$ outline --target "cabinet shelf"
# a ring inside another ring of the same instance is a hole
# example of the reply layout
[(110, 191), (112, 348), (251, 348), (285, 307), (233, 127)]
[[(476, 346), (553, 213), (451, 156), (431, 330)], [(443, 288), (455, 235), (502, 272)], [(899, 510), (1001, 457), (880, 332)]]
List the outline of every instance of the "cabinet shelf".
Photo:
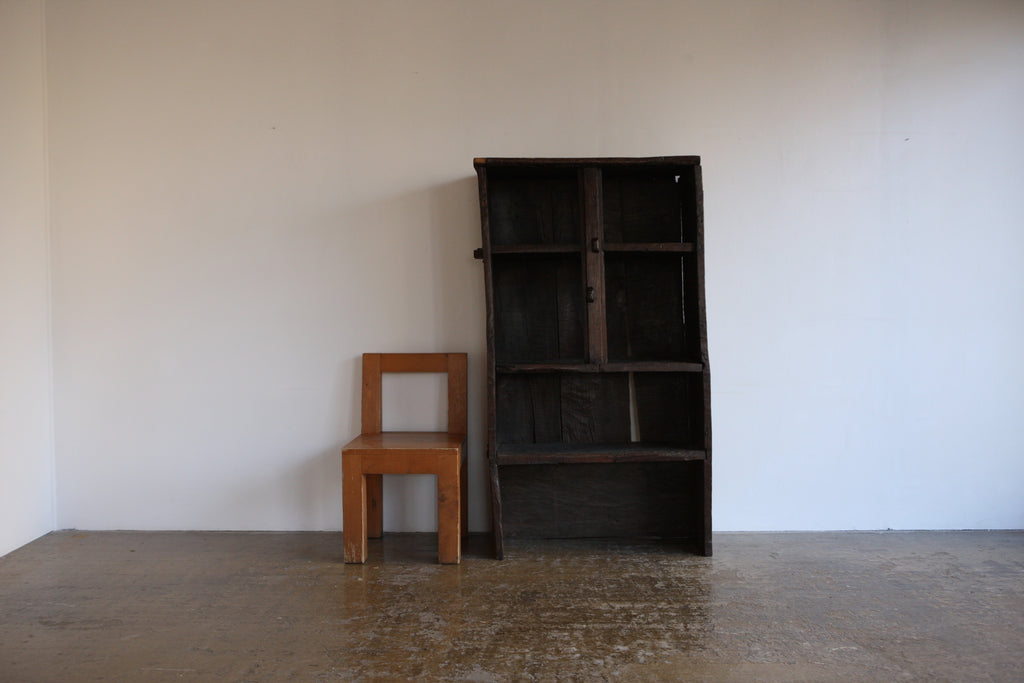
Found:
[(563, 244), (524, 244), (522, 245), (501, 245), (492, 247), (492, 255), (502, 255), (565, 254), (578, 253), (582, 250), (579, 245)]
[(696, 249), (696, 245), (692, 242), (650, 242), (618, 243), (606, 242), (603, 246), (603, 251), (608, 252), (623, 252), (646, 253), (652, 252), (661, 253), (693, 253)]
[(666, 361), (651, 361), (613, 362), (596, 364), (580, 362), (561, 362), (511, 363), (500, 363), (496, 365), (496, 371), (500, 373), (552, 373), (556, 372), (577, 373), (613, 373), (632, 372), (655, 373), (699, 373), (703, 371), (704, 365), (698, 362)]
[(554, 464), (631, 463), (650, 462), (672, 462), (697, 461), (706, 459), (706, 451), (702, 449), (685, 449), (662, 444), (642, 443), (608, 444), (550, 443), (532, 444), (498, 444), (496, 451), (496, 459), (499, 466)]

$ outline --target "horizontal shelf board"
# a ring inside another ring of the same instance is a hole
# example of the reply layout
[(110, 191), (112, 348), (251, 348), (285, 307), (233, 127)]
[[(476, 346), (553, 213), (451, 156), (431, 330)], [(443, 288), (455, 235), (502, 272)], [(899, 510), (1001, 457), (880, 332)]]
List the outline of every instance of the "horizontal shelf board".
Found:
[(536, 166), (540, 167), (563, 166), (630, 166), (628, 167), (694, 165), (701, 163), (699, 155), (683, 156), (643, 157), (632, 158), (624, 157), (574, 158), (523, 158), (487, 157), (474, 159), (474, 166), (505, 167)]
[(697, 373), (702, 372), (704, 368), (703, 364), (698, 362), (662, 361), (643, 361), (627, 362), (611, 362), (602, 364), (562, 362), (540, 363), (496, 363), (496, 371), (504, 373), (548, 373), (561, 372), (584, 373), (620, 372), (674, 372)]
[(696, 250), (696, 246), (694, 242), (661, 242), (639, 243), (617, 243), (605, 242), (603, 248), (604, 252), (638, 252), (642, 253), (647, 252), (670, 253), (691, 253)]
[(556, 443), (530, 444), (498, 444), (496, 458), (498, 465), (576, 464), (599, 463), (662, 462), (697, 461), (706, 459), (706, 451), (702, 449), (685, 449), (665, 445), (641, 442), (620, 444), (578, 444)]
[(493, 245), (490, 252), (494, 255), (517, 255), (540, 254), (579, 253), (582, 248), (577, 244), (517, 244), (515, 245)]

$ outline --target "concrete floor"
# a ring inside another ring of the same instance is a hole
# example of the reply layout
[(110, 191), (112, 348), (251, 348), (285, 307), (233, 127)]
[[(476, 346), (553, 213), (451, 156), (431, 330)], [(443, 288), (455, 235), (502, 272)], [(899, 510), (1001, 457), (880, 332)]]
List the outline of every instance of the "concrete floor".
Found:
[(503, 563), (487, 558), (485, 538), (472, 539), (460, 566), (436, 566), (433, 535), (393, 535), (371, 543), (367, 565), (343, 565), (339, 533), (55, 532), (0, 559), (0, 681), (334, 681), (338, 680), (825, 681), (1024, 681), (1024, 532), (718, 534), (713, 558), (695, 557), (663, 544), (599, 542), (509, 542)]

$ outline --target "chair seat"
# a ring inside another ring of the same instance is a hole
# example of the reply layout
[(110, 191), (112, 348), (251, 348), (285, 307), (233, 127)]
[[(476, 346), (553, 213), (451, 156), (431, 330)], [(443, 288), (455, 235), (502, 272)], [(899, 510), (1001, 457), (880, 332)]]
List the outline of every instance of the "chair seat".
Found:
[(426, 452), (447, 450), (461, 448), (467, 436), (460, 434), (451, 434), (444, 432), (410, 432), (385, 432), (374, 434), (361, 434), (344, 446), (343, 452), (361, 453), (383, 450), (420, 451)]

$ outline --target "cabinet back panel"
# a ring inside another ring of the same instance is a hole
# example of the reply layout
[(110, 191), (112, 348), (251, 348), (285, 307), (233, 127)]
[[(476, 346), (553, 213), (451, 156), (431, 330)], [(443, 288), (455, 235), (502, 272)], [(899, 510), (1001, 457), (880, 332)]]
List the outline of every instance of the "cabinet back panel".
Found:
[(606, 170), (602, 179), (603, 199), (604, 240), (611, 243), (664, 242), (682, 242), (682, 223), (678, 189), (674, 174), (662, 171), (616, 172)]
[(678, 180), (677, 180), (682, 236), (683, 241), (692, 242), (698, 240), (698, 192), (695, 166), (689, 166), (678, 169)]
[[(609, 358), (613, 360), (699, 360), (699, 336), (697, 327), (696, 292), (683, 298), (684, 283), (696, 291), (696, 280), (684, 276), (683, 269), (692, 258), (670, 254), (643, 254), (607, 253), (605, 258), (606, 312)], [(687, 330), (687, 322), (693, 330)], [(693, 309), (684, 308), (684, 303)]]
[(534, 375), (499, 375), (496, 384), (496, 421), (498, 443), (540, 443), (557, 442), (561, 440), (561, 385), (559, 376), (552, 374)]
[(583, 360), (584, 316), (581, 290), (582, 270), (579, 256), (571, 254), (556, 256), (521, 255), (494, 257), (492, 265), (495, 318), (495, 353), (498, 362), (504, 363), (567, 360)]
[(683, 448), (704, 449), (704, 422), (703, 377), (700, 373), (635, 373), (634, 380), (637, 414), (637, 434), (640, 441), (669, 444)]
[(624, 373), (604, 374), (499, 374), (496, 387), (497, 411), (497, 439), (500, 444), (552, 443), (628, 443), (630, 439), (630, 412), (628, 375)]
[(697, 240), (697, 188), (695, 166), (684, 166), (671, 170), (606, 170), (603, 175), (604, 240), (610, 243), (675, 242)]
[(700, 532), (703, 462), (680, 463), (588, 464), (504, 467), (501, 471), (502, 501), (505, 532), (508, 537), (535, 538), (636, 537), (651, 536), (669, 538), (695, 536)]
[(488, 176), (488, 201), (491, 244), (497, 246), (520, 244), (581, 244), (578, 179), (576, 171), (525, 176), (522, 171), (500, 173), (492, 171)]

